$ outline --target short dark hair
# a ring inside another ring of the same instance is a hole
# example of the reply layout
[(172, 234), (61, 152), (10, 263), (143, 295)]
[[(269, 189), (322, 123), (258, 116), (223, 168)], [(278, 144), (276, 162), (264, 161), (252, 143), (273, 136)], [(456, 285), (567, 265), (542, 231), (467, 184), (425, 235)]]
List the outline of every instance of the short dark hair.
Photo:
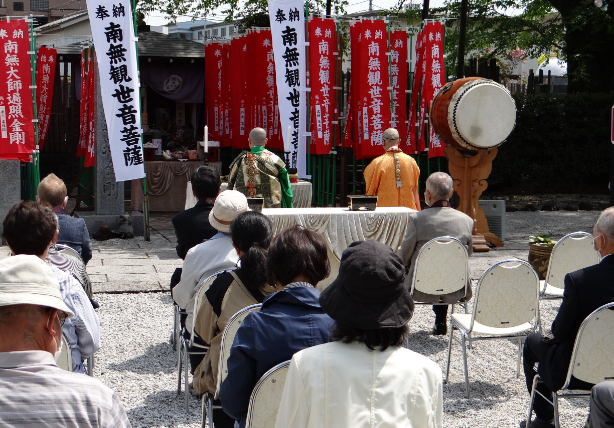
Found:
[(378, 347), (381, 352), (392, 346), (402, 346), (409, 332), (409, 328), (407, 324), (400, 327), (392, 328), (383, 328), (372, 330), (364, 330), (352, 327), (336, 322), (331, 329), (331, 340), (346, 343), (357, 342), (364, 343), (369, 349), (374, 350)]
[(221, 184), (220, 174), (214, 169), (207, 166), (202, 166), (192, 173), (191, 178), (192, 188), (197, 198), (200, 200), (208, 198), (215, 198), (219, 191)]
[(326, 244), (319, 235), (297, 225), (283, 230), (274, 240), (269, 249), (267, 260), (267, 277), (271, 285), (279, 283), (283, 286), (290, 284), (294, 279), (301, 274), (308, 278), (310, 284), (315, 285), (322, 280), (328, 277), (330, 273), (330, 263), (328, 257)]
[(58, 227), (57, 219), (53, 211), (49, 208), (32, 201), (21, 201), (10, 209), (3, 222), (3, 231), (2, 235), (6, 240), (14, 255), (22, 254), (39, 256), (43, 254), (53, 239)]

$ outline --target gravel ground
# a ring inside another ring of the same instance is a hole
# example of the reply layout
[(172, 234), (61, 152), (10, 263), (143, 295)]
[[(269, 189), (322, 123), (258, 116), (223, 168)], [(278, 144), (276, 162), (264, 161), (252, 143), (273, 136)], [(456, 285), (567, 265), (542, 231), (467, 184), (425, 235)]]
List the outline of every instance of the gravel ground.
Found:
[[(101, 322), (103, 347), (97, 354), (95, 376), (117, 392), (123, 401), (132, 424), (136, 427), (200, 427), (200, 402), (194, 397), (190, 397), (190, 415), (185, 415), (184, 395), (176, 396), (177, 375), (175, 355), (169, 343), (169, 337), (172, 327), (172, 302), (167, 293), (143, 293), (139, 294), (96, 294), (101, 307), (98, 311)], [(521, 368), (520, 378), (515, 376), (517, 344), (506, 341), (475, 342), (468, 355), (471, 398), (467, 400), (464, 395), (464, 383), (460, 345), (453, 345), (450, 383), (444, 386), (444, 427), (516, 427), (526, 416), (529, 398)], [(557, 238), (576, 230), (590, 231), (599, 212), (516, 212), (507, 214), (508, 240), (505, 248), (472, 257), (472, 277), (496, 261), (515, 257), (526, 258), (526, 235), (543, 231)], [(436, 361), (445, 372), (448, 339), (429, 335), (434, 319), (430, 306), (418, 306), (411, 323), (410, 348)], [(560, 401), (561, 423), (563, 427), (580, 427), (585, 422), (589, 401), (582, 399)], [(549, 327), (558, 310), (559, 302), (541, 302), (541, 312), (544, 329)], [(154, 247), (163, 243), (144, 244)], [(125, 242), (129, 248), (135, 244)]]

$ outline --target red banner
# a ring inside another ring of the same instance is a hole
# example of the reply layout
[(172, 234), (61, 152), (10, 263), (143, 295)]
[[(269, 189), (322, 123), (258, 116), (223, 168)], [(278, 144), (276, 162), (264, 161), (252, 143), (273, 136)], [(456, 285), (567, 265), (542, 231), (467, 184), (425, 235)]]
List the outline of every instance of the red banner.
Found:
[(362, 116), (360, 113), (362, 104), (359, 92), (359, 83), (361, 79), (361, 73), (360, 60), (361, 56), (360, 43), (362, 39), (361, 32), (362, 26), (362, 22), (354, 22), (350, 28), (351, 54), (351, 68), (352, 72), (350, 84), (350, 94), (356, 94), (351, 97), (351, 104), (348, 98), (348, 103), (352, 117), (352, 122), (350, 130), (352, 145), (356, 157), (360, 158), (361, 149), (362, 121)]
[(408, 51), (407, 49), (408, 39), (406, 31), (394, 31), (390, 33), (390, 61), (391, 83), (393, 98), (393, 114), (394, 126), (399, 133), (400, 145), (407, 140), (406, 107), (406, 95), (405, 90), (407, 86), (407, 65)]
[(391, 113), (390, 108), (389, 76), (387, 55), (388, 51), (388, 41), (386, 25), (383, 20), (363, 21), (360, 35), (362, 40), (359, 44), (360, 56), (359, 96), (362, 101), (361, 109), (359, 113), (362, 117), (362, 128), (360, 158), (370, 158), (378, 156), (384, 153), (383, 146), (383, 131), (390, 126)]
[(5, 58), (0, 64), (0, 72), (4, 79), (0, 87), (0, 158), (17, 158), (23, 161), (28, 161), (35, 149), (35, 137), (33, 123), (33, 117), (31, 65), (29, 52), (30, 48), (28, 24), (23, 20), (11, 20), (10, 22), (4, 21), (0, 22), (0, 37)]
[(332, 19), (312, 18), (309, 23), (309, 56), (310, 62), (309, 66), (310, 86), (311, 90), (310, 95), (311, 112), (310, 113), (311, 125), (310, 154), (329, 154), (333, 146), (334, 131), (332, 122), (335, 118), (334, 111), (334, 105), (335, 93), (334, 88), (336, 80), (336, 58), (334, 54), (337, 50), (336, 35), (336, 24)]
[(406, 147), (402, 147), (404, 151), (409, 154), (415, 154), (419, 153), (418, 142), (417, 143), (419, 112), (417, 109), (419, 105), (420, 93), (422, 85), (424, 62), (424, 57), (425, 47), (423, 39), (423, 32), (419, 32), (416, 38), (416, 46), (415, 44), (416, 55), (410, 104), (408, 122)]
[(231, 78), (230, 69), (230, 54), (231, 48), (230, 44), (226, 43), (222, 45), (222, 63), (221, 98), (220, 106), (221, 110), (220, 115), (220, 143), (221, 147), (232, 147), (232, 142), (230, 138), (230, 124), (231, 120), (230, 115), (230, 82)]
[(205, 123), (208, 127), (209, 141), (220, 141), (220, 131), (222, 127), (221, 117), (221, 99), (222, 77), (222, 67), (223, 63), (222, 54), (223, 49), (221, 43), (207, 43), (205, 47)]
[(42, 150), (45, 142), (48, 129), (52, 103), (56, 63), (56, 50), (42, 46), (38, 51), (36, 84), (37, 88), (37, 107), (39, 134), (39, 149)]
[(95, 74), (96, 70), (94, 57), (95, 53), (94, 48), (90, 47), (90, 65), (88, 69), (88, 74), (87, 107), (87, 117), (86, 119), (88, 123), (87, 130), (87, 151), (85, 157), (84, 167), (90, 167), (94, 166), (95, 154), (95, 131), (96, 93)]
[(261, 43), (264, 48), (265, 67), (263, 79), (265, 83), (265, 92), (263, 101), (266, 105), (266, 117), (264, 122), (268, 140), (267, 147), (283, 150), (283, 140), (281, 136), (281, 127), (279, 121), (279, 113), (276, 86), (276, 72), (274, 54), (270, 30), (268, 30), (260, 33), (265, 35)]
[[(428, 97), (426, 101), (430, 113), (431, 104), (434, 96), (445, 83), (445, 68), (444, 57), (443, 34), (443, 25), (439, 22), (435, 22), (427, 25), (425, 31), (428, 35), (427, 54), (425, 58), (427, 65), (427, 77), (425, 85), (429, 87)], [(444, 149), (444, 145), (435, 134), (432, 126), (429, 126), (429, 158), (445, 156)]]

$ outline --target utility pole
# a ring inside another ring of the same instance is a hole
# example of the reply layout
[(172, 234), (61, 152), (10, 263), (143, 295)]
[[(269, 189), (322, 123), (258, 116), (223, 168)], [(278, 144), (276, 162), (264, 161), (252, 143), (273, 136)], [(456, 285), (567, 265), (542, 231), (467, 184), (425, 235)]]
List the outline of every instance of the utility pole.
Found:
[(327, 0), (326, 3), (326, 17), (331, 17), (331, 14), (332, 0)]
[(461, 5), (461, 9), (459, 27), (459, 37), (458, 60), (456, 76), (456, 80), (464, 77), (464, 63), (465, 51), (466, 29), (467, 25), (468, 5), (468, 0), (462, 0)]
[(422, 14), (422, 21), (426, 20), (428, 18), (429, 8), (429, 0), (424, 0)]
[(369, 12), (373, 11), (372, 10), (372, 0), (369, 0)]

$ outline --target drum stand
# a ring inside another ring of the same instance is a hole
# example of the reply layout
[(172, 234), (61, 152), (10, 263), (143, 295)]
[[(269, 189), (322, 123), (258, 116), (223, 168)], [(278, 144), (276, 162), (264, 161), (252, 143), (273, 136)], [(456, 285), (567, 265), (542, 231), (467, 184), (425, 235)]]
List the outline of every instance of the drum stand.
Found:
[(473, 240), (473, 252), (489, 252), (487, 242), (497, 247), (503, 247), (504, 245), (495, 234), (490, 233), (484, 212), (478, 202), (481, 195), (488, 185), (486, 180), (492, 171), (492, 162), (498, 151), (497, 147), (487, 150), (467, 151), (451, 146), (446, 146), (445, 152), (448, 162), (449, 173), (454, 178), (454, 189), (460, 197), (460, 204), (457, 209), (474, 219)]

